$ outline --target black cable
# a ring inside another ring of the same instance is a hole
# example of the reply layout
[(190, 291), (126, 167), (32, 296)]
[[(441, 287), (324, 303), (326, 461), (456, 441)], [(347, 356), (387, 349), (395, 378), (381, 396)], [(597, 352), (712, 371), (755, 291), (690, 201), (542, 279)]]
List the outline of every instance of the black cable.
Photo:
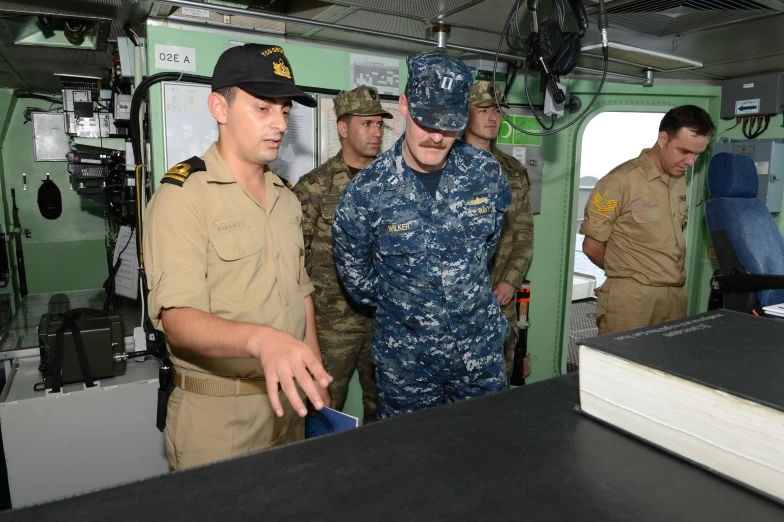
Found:
[(768, 129), (770, 121), (770, 117), (771, 116), (767, 115), (764, 118), (764, 127), (761, 126), (761, 122), (758, 123), (759, 128), (757, 132), (753, 134), (752, 139), (756, 139), (757, 138), (761, 135)]
[(111, 267), (106, 287), (107, 297), (103, 307), (104, 311), (108, 311), (110, 304), (114, 305), (114, 310), (118, 310), (120, 305), (119, 300), (115, 293), (115, 277), (121, 266), (122, 262), (122, 255), (129, 245), (131, 238), (133, 235), (134, 230), (132, 227), (127, 242), (118, 255), (117, 261), (113, 267), (111, 263), (113, 256), (109, 257), (110, 268)]
[(131, 107), (131, 120), (130, 135), (134, 156), (134, 160), (137, 165), (140, 163), (141, 155), (141, 129), (139, 119), (141, 106), (145, 98), (150, 87), (157, 83), (165, 81), (182, 81), (194, 83), (207, 84), (211, 84), (211, 78), (203, 76), (170, 72), (165, 72), (150, 76), (141, 82), (134, 92)]
[[(210, 85), (211, 81), (210, 77), (188, 74), (168, 72), (164, 73), (158, 73), (148, 77), (139, 84), (133, 94), (130, 112), (131, 116), (130, 135), (134, 157), (134, 161), (138, 168), (141, 163), (142, 138), (140, 121), (141, 106), (151, 86), (164, 81), (183, 81)], [(141, 299), (147, 300), (149, 292), (142, 256), (142, 240), (141, 233), (136, 233), (137, 256), (139, 263), (139, 270)], [(141, 231), (142, 223), (141, 212), (135, 210), (135, 228)], [(153, 332), (152, 324), (148, 316), (144, 320), (149, 332)], [(140, 185), (136, 193), (141, 195), (146, 188)], [(134, 181), (139, 184), (142, 176)], [(136, 206), (140, 209), (140, 202), (136, 202)]]
[(138, 357), (145, 357), (150, 356), (158, 358), (161, 356), (154, 351), (146, 350), (143, 351), (131, 352), (124, 352), (125, 356), (126, 356), (126, 360), (130, 361)]
[(512, 72), (508, 74), (507, 84), (504, 93), (504, 99), (508, 99), (510, 93), (513, 85), (521, 67), (518, 67), (514, 65), (510, 65), (508, 69), (512, 69)]
[(740, 125), (742, 118), (738, 117), (736, 119), (736, 124), (731, 127), (730, 127), (725, 130), (720, 134), (717, 135), (714, 139), (714, 141), (718, 140), (721, 136), (732, 130)]
[(551, 116), (551, 124), (547, 127), (540, 119), (533, 107), (529, 92), (528, 81), (527, 82), (529, 62), (530, 61), (526, 61), (524, 73), (525, 82), (524, 83), (524, 88), (527, 101), (533, 115), (537, 122), (544, 130), (549, 131), (554, 127), (556, 119), (554, 116)]
[[(606, 79), (609, 65), (609, 51), (605, 42), (608, 25), (608, 20), (603, 0), (600, 3), (599, 21), (598, 25), (603, 38), (603, 45), (602, 50), (604, 61), (604, 68), (599, 87), (590, 102), (581, 113), (576, 116), (572, 121), (556, 129), (552, 129), (548, 130), (537, 117), (537, 120), (542, 127), (546, 129), (545, 132), (535, 133), (522, 129), (514, 124), (501, 107), (497, 92), (494, 93), (498, 109), (504, 119), (511, 127), (525, 135), (536, 136), (545, 136), (555, 134), (573, 125), (582, 119), (588, 112), (598, 97), (601, 92)], [(493, 82), (496, 82), (497, 72), (497, 67), (503, 42), (510, 29), (513, 20), (516, 20), (518, 11), (523, 0), (517, 0), (511, 11), (500, 37), (493, 68)], [(527, 72), (524, 76), (524, 80), (527, 90), (528, 82)], [(533, 57), (529, 54), (526, 61), (528, 63)], [(535, 117), (536, 117), (533, 107), (530, 108)], [(519, 33), (517, 37), (522, 38)]]
[(748, 132), (748, 137), (749, 139), (753, 139), (756, 131), (754, 129), (757, 122), (757, 120), (753, 117), (751, 117), (750, 120)]
[(62, 104), (63, 100), (60, 98), (34, 93), (23, 92), (19, 92), (15, 94), (17, 98), (30, 98), (39, 99), (50, 102)]

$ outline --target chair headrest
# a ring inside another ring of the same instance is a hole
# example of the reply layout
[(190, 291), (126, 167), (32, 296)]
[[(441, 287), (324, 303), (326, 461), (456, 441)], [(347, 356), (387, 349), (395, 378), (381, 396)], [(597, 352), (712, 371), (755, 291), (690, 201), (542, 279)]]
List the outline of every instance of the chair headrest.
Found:
[(755, 198), (758, 191), (758, 174), (753, 160), (747, 156), (739, 154), (723, 153), (717, 153), (711, 160), (708, 171), (708, 189), (713, 198)]

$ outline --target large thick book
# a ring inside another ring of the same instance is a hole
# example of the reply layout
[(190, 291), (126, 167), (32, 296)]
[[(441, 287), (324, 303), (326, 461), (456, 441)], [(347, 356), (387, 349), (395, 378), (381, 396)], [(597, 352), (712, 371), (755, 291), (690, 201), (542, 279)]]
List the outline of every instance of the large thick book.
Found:
[(580, 408), (584, 413), (721, 475), (784, 502), (784, 321), (721, 310), (649, 327), (592, 338), (579, 345)]

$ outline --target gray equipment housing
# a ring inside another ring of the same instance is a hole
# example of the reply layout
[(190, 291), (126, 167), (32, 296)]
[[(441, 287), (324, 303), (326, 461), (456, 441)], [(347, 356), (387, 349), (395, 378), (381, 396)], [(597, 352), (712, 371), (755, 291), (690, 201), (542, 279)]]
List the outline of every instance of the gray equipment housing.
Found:
[[(124, 354), (122, 323), (118, 315), (95, 316), (86, 313), (74, 320), (79, 328), (91, 373), (94, 380), (109, 378), (124, 374), (126, 367), (125, 360), (115, 361), (115, 354)], [(52, 388), (52, 368), (56, 347), (56, 332), (64, 322), (61, 314), (45, 313), (41, 317), (38, 329), (38, 335), (41, 348), (43, 376), (46, 389)], [(64, 331), (62, 366), (62, 384), (84, 382), (71, 330)]]

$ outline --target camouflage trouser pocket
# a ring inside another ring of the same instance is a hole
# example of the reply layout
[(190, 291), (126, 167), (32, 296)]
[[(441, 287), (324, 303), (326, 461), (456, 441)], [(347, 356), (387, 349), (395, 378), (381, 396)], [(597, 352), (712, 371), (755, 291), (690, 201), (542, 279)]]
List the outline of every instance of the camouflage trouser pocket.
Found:
[(348, 386), (355, 370), (360, 372), (359, 378), (363, 391), (363, 396), (375, 405), (375, 390), (374, 369), (370, 360), (370, 336), (365, 332), (350, 332), (321, 329), (318, 334), (324, 369), (334, 378), (329, 388), (333, 408), (339, 409), (343, 407), (348, 391)]

